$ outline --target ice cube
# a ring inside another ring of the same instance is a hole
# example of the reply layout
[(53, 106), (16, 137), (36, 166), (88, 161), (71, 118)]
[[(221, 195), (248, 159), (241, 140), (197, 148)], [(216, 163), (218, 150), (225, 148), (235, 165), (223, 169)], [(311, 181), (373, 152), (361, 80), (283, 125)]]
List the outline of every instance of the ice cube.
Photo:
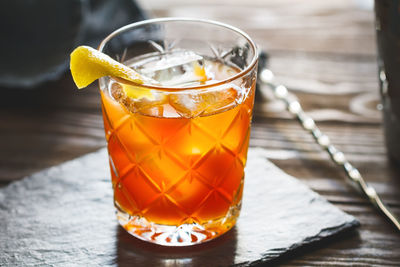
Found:
[(169, 95), (169, 103), (176, 111), (181, 117), (188, 118), (192, 118), (197, 116), (201, 114), (203, 110), (202, 106), (201, 99), (198, 94), (194, 93), (184, 92), (185, 93), (181, 93), (173, 94)]
[(154, 90), (151, 90), (145, 93), (139, 90), (148, 90), (138, 88), (138, 93), (136, 93), (135, 97), (130, 97), (128, 96), (125, 86), (131, 90), (135, 90), (127, 85), (122, 85), (116, 82), (112, 82), (110, 85), (110, 92), (114, 99), (125, 107), (129, 112), (134, 113), (138, 112), (146, 115), (157, 116), (163, 116), (164, 105), (168, 103), (168, 99), (167, 96)]
[(187, 118), (192, 118), (198, 116), (202, 116), (214, 114), (234, 107), (242, 101), (241, 90), (236, 85), (230, 84), (221, 85), (208, 90), (190, 90), (173, 93), (169, 96), (169, 103), (176, 111), (181, 116)]
[(133, 99), (127, 97), (123, 90), (123, 87), (119, 83), (113, 82), (111, 83), (110, 84), (110, 92), (112, 96), (115, 100), (121, 104), (129, 111), (133, 113), (136, 111), (136, 110)]
[(136, 62), (131, 66), (142, 75), (154, 80), (163, 86), (186, 87), (192, 85), (198, 85), (207, 80), (207, 76), (204, 69), (204, 61), (203, 57), (191, 51), (183, 50), (175, 50), (165, 53), (151, 56)]

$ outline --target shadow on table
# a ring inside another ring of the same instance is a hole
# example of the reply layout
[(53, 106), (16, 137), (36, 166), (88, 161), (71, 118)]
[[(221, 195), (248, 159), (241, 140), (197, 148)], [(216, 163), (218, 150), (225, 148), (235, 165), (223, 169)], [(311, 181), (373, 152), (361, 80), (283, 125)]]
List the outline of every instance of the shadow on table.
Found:
[(134, 238), (119, 226), (116, 232), (116, 246), (117, 250), (116, 261), (117, 266), (199, 266), (228, 266), (233, 265), (236, 253), (237, 241), (237, 231), (235, 227), (224, 235), (212, 241), (198, 245), (186, 247), (164, 247), (151, 244)]

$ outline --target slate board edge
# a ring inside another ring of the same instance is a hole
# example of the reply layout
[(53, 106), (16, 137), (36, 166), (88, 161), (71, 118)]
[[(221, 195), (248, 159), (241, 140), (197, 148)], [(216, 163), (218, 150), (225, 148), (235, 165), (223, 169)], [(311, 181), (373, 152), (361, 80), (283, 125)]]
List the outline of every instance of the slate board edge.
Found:
[[(317, 199), (326, 203), (328, 203), (335, 209), (339, 211), (345, 215), (351, 220), (351, 224), (350, 222), (351, 227), (357, 227), (361, 225), (357, 218), (343, 211), (339, 208), (329, 201), (324, 197), (313, 190), (303, 182), (299, 179), (293, 176), (288, 174), (278, 167), (273, 163), (269, 161), (266, 155), (268, 154), (266, 150), (262, 148), (258, 147), (250, 147), (248, 152), (255, 154), (260, 158), (262, 158), (267, 166), (273, 171), (278, 173), (291, 179), (293, 183), (297, 183), (297, 185), (302, 187), (309, 191)], [(322, 229), (320, 233), (321, 237), (325, 237), (330, 236), (328, 232), (333, 230), (331, 229), (336, 229), (336, 227), (331, 228), (327, 227), (329, 228)], [(332, 231), (335, 233), (341, 232), (340, 228), (346, 229), (345, 225), (338, 225), (338, 231)], [(252, 152), (249, 152), (251, 148)]]
[(266, 254), (259, 260), (251, 262), (243, 262), (233, 265), (236, 266), (257, 266), (267, 264), (271, 264), (276, 261), (278, 261), (286, 256), (296, 252), (298, 249), (306, 247), (311, 244), (316, 244), (326, 239), (326, 238), (330, 238), (342, 233), (349, 232), (354, 230), (361, 225), (358, 219), (351, 215), (343, 211), (330, 202), (325, 198), (311, 189), (299, 179), (288, 174), (278, 167), (273, 163), (267, 159), (267, 154), (265, 149), (258, 147), (249, 147), (249, 150), (252, 149), (254, 153), (261, 157), (265, 160), (265, 164), (267, 164), (275, 171), (295, 179), (298, 184), (309, 189), (319, 199), (331, 204), (335, 208), (339, 210), (348, 216), (352, 220), (336, 227), (330, 227), (322, 229), (317, 235), (305, 239), (300, 243), (296, 243), (289, 247), (285, 248), (276, 248), (277, 253), (276, 256), (271, 256), (271, 254)]
[[(340, 233), (352, 230), (360, 225), (359, 221), (351, 215), (348, 214), (342, 211), (343, 213), (353, 219), (344, 224), (337, 227), (322, 229), (318, 235), (302, 240), (304, 241), (286, 248), (276, 249), (277, 253), (275, 257), (270, 254), (256, 261), (238, 263), (237, 266), (252, 266), (261, 264), (265, 264), (268, 262), (278, 260), (285, 256), (294, 252), (298, 249), (313, 243), (324, 240), (327, 237), (332, 237)], [(98, 154), (102, 155), (106, 153), (106, 148), (101, 148), (101, 149), (67, 161), (58, 165), (53, 166), (34, 173), (10, 184), (0, 190), (0, 192), (7, 189), (9, 187), (13, 187), (19, 184), (25, 184), (27, 179), (36, 179), (41, 177), (45, 173), (50, 173), (54, 170), (64, 169), (77, 160), (83, 160), (88, 157), (92, 157)], [(293, 178), (294, 177), (286, 173), (271, 162), (267, 158), (265, 155), (265, 150), (261, 148), (252, 147), (252, 153), (255, 153), (264, 159), (266, 164), (267, 164), (276, 171)], [(329, 203), (325, 198), (310, 189), (308, 189), (318, 197)], [(295, 179), (297, 183), (305, 187), (310, 188), (299, 180)], [(2, 201), (0, 197), (0, 206)], [(341, 210), (333, 205), (336, 209)]]
[(327, 238), (331, 238), (342, 233), (354, 231), (354, 229), (360, 226), (360, 222), (356, 219), (355, 219), (349, 223), (341, 225), (337, 227), (331, 228), (322, 229), (318, 236), (315, 236), (305, 239), (302, 244), (294, 244), (293, 246), (283, 249), (276, 249), (277, 253), (276, 256), (266, 255), (259, 260), (251, 262), (244, 262), (233, 265), (237, 267), (242, 266), (250, 267), (251, 266), (265, 266), (265, 264), (269, 264), (274, 265), (278, 263), (286, 257), (295, 253), (300, 249), (305, 248), (311, 244), (316, 245), (320, 242), (325, 240)]

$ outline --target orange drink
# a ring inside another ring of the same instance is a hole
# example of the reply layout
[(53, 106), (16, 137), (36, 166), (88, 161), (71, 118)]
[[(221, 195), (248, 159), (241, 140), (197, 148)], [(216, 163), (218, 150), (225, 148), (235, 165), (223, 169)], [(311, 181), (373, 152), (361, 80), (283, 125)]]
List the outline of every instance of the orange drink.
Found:
[[(129, 233), (143, 240), (163, 245), (178, 246), (200, 243), (219, 236), (233, 227), (239, 215), (244, 183), (244, 169), (246, 161), (255, 88), (257, 55), (253, 42), (241, 31), (219, 23), (178, 19), (160, 19), (132, 25), (114, 33), (101, 44), (99, 50), (111, 55), (120, 53), (114, 57), (147, 78), (143, 86), (123, 80), (108, 77), (100, 79), (100, 88), (105, 131), (107, 141), (115, 204), (119, 222)], [(210, 32), (226, 31), (224, 39), (217, 38), (218, 44), (227, 44), (227, 55), (218, 54), (219, 48), (213, 47), (213, 40), (204, 40), (200, 48), (198, 39)], [(125, 49), (112, 43), (113, 39), (126, 40), (120, 36), (127, 33), (130, 38), (139, 35), (133, 32), (149, 33), (145, 39), (142, 35), (138, 44), (129, 43)], [(165, 44), (170, 37), (176, 41), (173, 48)], [(143, 49), (139, 54), (132, 53), (134, 44)], [(188, 34), (189, 27), (201, 31), (196, 34)], [(209, 46), (209, 51), (204, 51), (204, 44)], [(160, 43), (159, 35), (166, 40)], [(112, 51), (117, 46), (120, 51)]]

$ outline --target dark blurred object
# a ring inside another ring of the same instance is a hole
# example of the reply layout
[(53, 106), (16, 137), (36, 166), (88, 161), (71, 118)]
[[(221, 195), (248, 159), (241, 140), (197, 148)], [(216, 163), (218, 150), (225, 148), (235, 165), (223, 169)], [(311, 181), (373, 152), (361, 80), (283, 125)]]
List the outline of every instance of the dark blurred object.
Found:
[(133, 0), (56, 0), (1, 0), (0, 5), (0, 86), (7, 87), (16, 87), (31, 88), (50, 80), (56, 80), (65, 72), (69, 65), (69, 54), (77, 45), (86, 44), (96, 47), (103, 38), (114, 30), (126, 24), (145, 19), (146, 16)]
[(385, 133), (387, 149), (390, 157), (400, 163), (400, 143), (398, 140), (400, 137), (400, 0), (375, 0), (376, 27), (378, 50), (378, 61), (380, 89), (383, 107)]
[[(258, 72), (259, 72), (265, 68), (269, 67), (268, 66), (269, 55), (264, 51), (260, 48), (259, 47), (258, 60)], [(255, 101), (260, 101), (260, 102), (264, 101), (264, 100), (261, 94), (261, 81), (259, 78), (257, 79), (255, 97)]]

